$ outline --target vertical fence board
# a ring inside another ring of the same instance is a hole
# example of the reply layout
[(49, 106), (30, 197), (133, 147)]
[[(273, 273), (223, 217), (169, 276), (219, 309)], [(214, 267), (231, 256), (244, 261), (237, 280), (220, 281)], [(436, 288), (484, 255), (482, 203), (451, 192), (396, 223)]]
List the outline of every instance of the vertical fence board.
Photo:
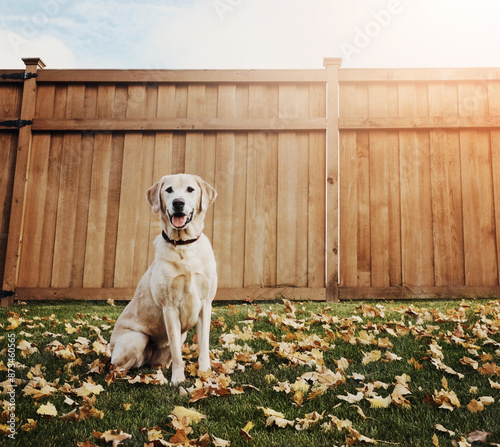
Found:
[[(170, 174), (172, 162), (172, 151), (173, 135), (169, 132), (158, 132), (155, 139), (154, 154), (153, 171), (151, 185), (157, 182), (164, 176)], [(154, 261), (154, 247), (153, 243), (155, 238), (162, 232), (158, 214), (151, 215), (151, 221), (149, 231), (149, 233), (148, 266)], [(146, 197), (144, 193), (144, 198), (146, 201)]]
[(61, 177), (60, 177), (56, 227), (53, 260), (52, 287), (70, 287), (72, 284), (71, 268), (68, 267), (73, 265), (73, 254), (75, 246), (75, 232), (77, 217), (78, 189), (78, 182), (80, 169), (81, 135), (77, 134), (68, 134), (64, 136), (64, 142), (61, 163)]
[(111, 168), (112, 138), (111, 134), (99, 134), (95, 136), (93, 155), (89, 205), (86, 247), (83, 283), (83, 287), (94, 287), (98, 288), (104, 286), (104, 269), (105, 249), (106, 227), (108, 206), (109, 184), (109, 176)]
[(116, 257), (119, 217), (119, 213), (121, 202), (121, 187), (123, 167), (124, 151), (124, 143), (125, 139), (123, 134), (114, 134), (112, 140), (111, 158), (109, 180), (109, 190), (107, 202), (107, 214), (106, 225), (104, 258), (103, 275), (104, 287), (111, 287), (115, 286)]
[[(496, 129), (491, 131), (491, 146), (492, 168), (493, 189), (494, 201), (494, 214), (496, 234), (497, 268), (498, 268), (497, 277), (500, 281), (500, 130)], [(490, 111), (492, 110), (490, 101)]]
[(244, 286), (270, 286), (276, 284), (276, 233), (277, 211), (277, 163), (278, 158), (277, 139), (275, 135), (261, 132), (251, 132), (248, 137), (248, 164), (246, 210), (245, 268)]
[(52, 269), (54, 254), (56, 227), (59, 207), (58, 206), (60, 191), (60, 178), (62, 167), (62, 158), (64, 143), (64, 136), (59, 134), (52, 136), (49, 158), (47, 182), (47, 190), (52, 193), (47, 194), (44, 206), (45, 216), (43, 222), (43, 234), (41, 240), (40, 259), (46, 262), (40, 262), (38, 276), (39, 274), (38, 286), (43, 287), (47, 287), (51, 286), (52, 280)]
[(492, 174), (489, 136), (487, 132), (472, 130), (462, 131), (460, 135), (463, 204), (464, 224), (465, 280), (467, 286), (486, 285), (496, 285), (498, 281), (497, 255), (496, 248)]
[(340, 173), (340, 195), (341, 199), (340, 218), (340, 239), (342, 243), (339, 255), (339, 272), (340, 276), (339, 281), (341, 287), (356, 287), (358, 283), (358, 243), (362, 242), (358, 237), (358, 210), (356, 205), (359, 203), (358, 194), (358, 180), (359, 176), (357, 171), (358, 165), (356, 157), (357, 151), (357, 131), (343, 131), (340, 136), (340, 147), (339, 164), (344, 167)]
[[(428, 133), (420, 131), (400, 131), (401, 186), (401, 229), (403, 284), (418, 285), (423, 284), (434, 285), (432, 232), (431, 184), (430, 177), (430, 146)], [(413, 84), (399, 85), (399, 108), (401, 116), (425, 116), (426, 111), (422, 105), (422, 100), (426, 100), (428, 94)]]
[(325, 243), (326, 219), (325, 206), (326, 201), (325, 186), (326, 178), (324, 169), (322, 169), (326, 164), (326, 140), (324, 132), (311, 132), (309, 135), (309, 160), (307, 161), (309, 168), (309, 179), (307, 203), (308, 225), (308, 250), (307, 267), (308, 276), (307, 287), (322, 288), (326, 286), (325, 269), (325, 253), (324, 249)]
[(94, 135), (83, 135), (81, 142), (80, 155), (80, 160), (78, 174), (78, 186), (76, 198), (76, 219), (74, 233), (75, 237), (73, 254), (72, 258), (71, 283), (71, 287), (82, 287), (83, 283), (85, 260), (85, 256), (87, 241), (88, 215), (91, 183), (92, 161), (94, 146)]
[(141, 148), (142, 144), (142, 134), (136, 133), (127, 133), (124, 138), (123, 159), (123, 165), (120, 194), (120, 203), (117, 236), (116, 259), (115, 287), (133, 287), (134, 281), (134, 257), (135, 251), (137, 223), (141, 211), (145, 211), (142, 205), (142, 196), (138, 188), (140, 181), (140, 174), (143, 160)]
[[(462, 198), (460, 167), (460, 147), (458, 131), (438, 129), (430, 131), (430, 142), (433, 230), (435, 286), (460, 285), (464, 284), (464, 268)], [(458, 108), (457, 89), (456, 85), (441, 83), (430, 83), (428, 88), (429, 94), (429, 116), (458, 116)]]
[(96, 113), (98, 118), (106, 118), (110, 119), (114, 117), (115, 86), (107, 84), (99, 84), (97, 91), (97, 98)]
[(51, 142), (50, 134), (42, 134), (33, 136), (33, 143), (37, 150), (37, 156), (31, 158), (30, 165), (30, 176), (31, 180), (28, 184), (27, 191), (28, 200), (25, 218), (25, 230), (23, 236), (23, 245), (21, 253), (19, 280), (20, 285), (27, 287), (36, 287), (38, 284), (39, 266), (43, 263), (48, 261), (41, 258), (41, 250), (43, 238), (43, 231), (46, 211), (45, 206), (48, 189), (48, 171)]
[(0, 203), (3, 204), (2, 211), (0, 215), (0, 284), (3, 284), (5, 264), (5, 258), (7, 250), (8, 233), (14, 178), (17, 143), (18, 139), (14, 132), (10, 131), (8, 132), (0, 132)]

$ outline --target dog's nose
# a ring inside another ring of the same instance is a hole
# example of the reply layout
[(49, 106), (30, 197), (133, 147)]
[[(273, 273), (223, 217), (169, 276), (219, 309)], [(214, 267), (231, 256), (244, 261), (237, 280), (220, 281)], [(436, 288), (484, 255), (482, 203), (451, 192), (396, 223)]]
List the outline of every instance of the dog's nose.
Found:
[(182, 199), (178, 198), (173, 200), (172, 204), (175, 211), (182, 211), (184, 207), (185, 203), (186, 202)]

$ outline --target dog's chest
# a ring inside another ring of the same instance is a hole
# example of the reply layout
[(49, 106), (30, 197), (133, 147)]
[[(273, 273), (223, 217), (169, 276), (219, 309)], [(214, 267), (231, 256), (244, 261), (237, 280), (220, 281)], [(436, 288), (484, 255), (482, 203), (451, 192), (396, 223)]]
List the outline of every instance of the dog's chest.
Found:
[(215, 292), (217, 277), (215, 269), (215, 262), (212, 251), (200, 250), (195, 247), (187, 247), (178, 249), (157, 250), (155, 262), (153, 267), (152, 284), (153, 293), (159, 306), (174, 306), (179, 308), (187, 319), (189, 313), (196, 314), (203, 300), (212, 299)]

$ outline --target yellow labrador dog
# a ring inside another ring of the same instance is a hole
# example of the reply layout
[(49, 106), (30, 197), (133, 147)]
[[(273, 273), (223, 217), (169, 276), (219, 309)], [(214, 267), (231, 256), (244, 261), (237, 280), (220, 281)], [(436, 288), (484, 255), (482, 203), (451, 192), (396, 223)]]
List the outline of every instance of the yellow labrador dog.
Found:
[(110, 340), (111, 362), (121, 368), (128, 369), (145, 365), (172, 365), (172, 382), (177, 383), (185, 380), (184, 367), (181, 351), (188, 330), (196, 325), (199, 350), (199, 371), (210, 370), (209, 335), (211, 316), (211, 304), (216, 292), (217, 284), (216, 263), (210, 242), (203, 233), (205, 213), (217, 196), (216, 190), (198, 176), (180, 174), (165, 176), (147, 191), (147, 198), (154, 212), (159, 214), (162, 232), (155, 240), (155, 259), (138, 284), (134, 297), (117, 320)]

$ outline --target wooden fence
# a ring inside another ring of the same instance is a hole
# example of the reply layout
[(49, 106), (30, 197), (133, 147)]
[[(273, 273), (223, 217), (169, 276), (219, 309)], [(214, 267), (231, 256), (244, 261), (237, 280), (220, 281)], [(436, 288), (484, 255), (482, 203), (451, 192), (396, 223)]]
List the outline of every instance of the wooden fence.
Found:
[[(325, 210), (326, 110), (324, 70), (310, 71), (103, 71), (38, 69), (37, 77), (25, 81), (24, 87), (12, 82), (2, 81), (2, 98), (33, 97), (32, 124), (21, 128), (20, 132), (29, 133), (28, 146), (18, 149), (15, 172), (7, 179), (6, 196), (13, 187), (12, 209), (3, 213), (11, 216), (3, 288), (14, 291), (20, 299), (64, 298), (130, 298), (138, 281), (153, 259), (153, 239), (160, 232), (157, 214), (153, 215), (145, 198), (145, 191), (164, 174), (184, 172), (200, 175), (218, 190), (218, 199), (207, 217), (205, 232), (212, 242), (218, 263), (219, 281), (218, 299), (271, 298), (278, 294), (324, 300), (326, 296), (325, 263)], [(1, 131), (2, 139), (9, 139), (8, 154), (12, 158), (15, 153), (15, 132)], [(11, 119), (19, 117), (19, 107), (3, 107), (1, 115)], [(31, 70), (36, 71), (38, 61), (28, 60)]]
[(349, 70), (341, 77), (340, 100), (340, 269), (341, 298), (384, 297), (482, 296), (499, 295), (500, 187), (500, 71), (496, 69), (479, 69), (447, 70)]
[(38, 75), (25, 80), (0, 79), (0, 121), (22, 119), (29, 123), (15, 131), (0, 125), (1, 196), (4, 204), (1, 220), (0, 263), (4, 295), (14, 292), (17, 299), (130, 299), (138, 281), (154, 256), (152, 242), (159, 230), (157, 215), (152, 214), (143, 193), (164, 174), (186, 172), (200, 175), (219, 190), (219, 197), (207, 217), (206, 234), (211, 239), (218, 263), (219, 285), (217, 299), (267, 299), (282, 295), (296, 299), (325, 300), (392, 297), (487, 296), (499, 294), (500, 164), (500, 70), (340, 70), (340, 59), (325, 59), (325, 69), (232, 71), (46, 70), (38, 59), (26, 59), (26, 72)]

